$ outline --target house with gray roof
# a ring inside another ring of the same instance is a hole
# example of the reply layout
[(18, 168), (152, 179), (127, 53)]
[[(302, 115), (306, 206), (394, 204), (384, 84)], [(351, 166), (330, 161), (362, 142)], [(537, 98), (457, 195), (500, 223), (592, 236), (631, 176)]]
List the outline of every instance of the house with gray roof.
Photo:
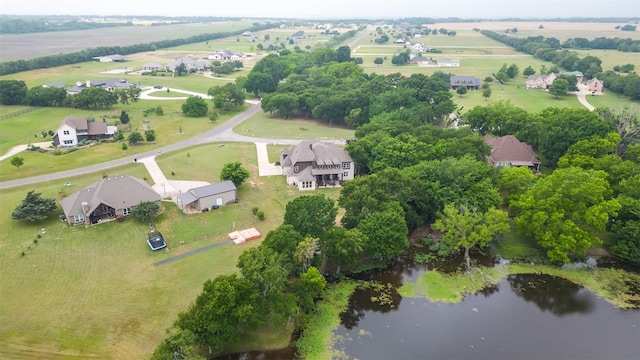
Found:
[(538, 75), (536, 74), (528, 76), (525, 82), (525, 89), (533, 88), (537, 88), (545, 90), (552, 85), (554, 81), (557, 77), (554, 72), (548, 74), (542, 75)]
[(459, 87), (464, 85), (470, 90), (478, 90), (481, 86), (481, 81), (479, 78), (472, 76), (454, 76), (456, 75), (450, 77), (450, 86), (452, 90), (456, 90)]
[(191, 58), (187, 57), (183, 57), (174, 60), (174, 61), (168, 63), (166, 66), (167, 71), (174, 71), (180, 64), (184, 64), (188, 72), (189, 71), (202, 71), (206, 69), (209, 65), (207, 61), (201, 60), (195, 60)]
[(52, 87), (58, 88), (65, 89), (66, 87), (63, 83), (54, 81), (55, 82), (52, 82), (46, 83), (41, 86), (44, 88), (54, 88)]
[(132, 208), (143, 202), (154, 202), (160, 205), (161, 197), (146, 182), (141, 179), (127, 175), (120, 175), (104, 178), (76, 192), (60, 201), (63, 211), (68, 222), (72, 226), (79, 224), (90, 225), (116, 219), (123, 219), (131, 214)]
[(87, 140), (97, 140), (111, 138), (117, 131), (117, 126), (109, 126), (105, 121), (97, 122), (84, 119), (78, 119), (72, 116), (69, 116), (62, 121), (53, 137), (53, 142), (54, 146), (70, 147), (77, 146), (81, 142)]
[(499, 167), (520, 167), (525, 166), (534, 171), (538, 171), (540, 163), (535, 152), (533, 150), (531, 145), (521, 142), (513, 135), (507, 135), (499, 138), (495, 138), (487, 134), (484, 138), (485, 143), (489, 145), (491, 149), (491, 154), (487, 157), (487, 161), (490, 166)]
[(142, 67), (143, 70), (154, 71), (161, 70), (165, 68), (162, 64), (155, 62), (146, 62)]
[(354, 164), (352, 159), (346, 151), (333, 144), (316, 141), (303, 141), (296, 145), (292, 146), (282, 151), (280, 158), (280, 162), (288, 184), (297, 186), (299, 190), (314, 190), (318, 187), (325, 186), (332, 186), (341, 185), (343, 181), (347, 181), (354, 178)]
[(104, 89), (110, 92), (120, 89), (127, 89), (136, 87), (136, 84), (130, 83), (125, 79), (119, 78), (110, 78), (112, 79), (96, 80), (95, 81), (89, 80), (85, 81), (84, 83), (79, 81), (71, 88), (67, 92), (70, 94), (78, 93), (86, 88), (93, 87), (99, 87)]
[(182, 208), (185, 212), (189, 213), (189, 210), (205, 211), (214, 206), (220, 206), (239, 202), (238, 201), (236, 187), (230, 179), (222, 182), (203, 186), (191, 189), (177, 197), (177, 205)]
[(438, 59), (437, 62), (438, 67), (459, 67), (460, 65), (460, 60), (452, 59)]

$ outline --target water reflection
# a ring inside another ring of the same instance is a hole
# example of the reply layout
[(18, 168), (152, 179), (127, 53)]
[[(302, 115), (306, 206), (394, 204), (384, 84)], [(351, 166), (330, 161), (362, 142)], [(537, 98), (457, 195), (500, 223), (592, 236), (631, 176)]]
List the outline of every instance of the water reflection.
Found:
[(514, 293), (528, 302), (532, 302), (536, 304), (541, 311), (549, 311), (558, 316), (563, 316), (576, 313), (588, 313), (592, 311), (594, 307), (593, 296), (581, 286), (556, 277), (545, 275), (523, 274), (519, 275), (509, 275), (507, 279)]
[(640, 310), (625, 311), (617, 309), (585, 289), (562, 279), (544, 275), (515, 275), (478, 294), (466, 296), (462, 302), (455, 304), (433, 303), (425, 299), (403, 299), (399, 307), (392, 309), (378, 308), (369, 298), (371, 294), (362, 290), (355, 293), (349, 309), (342, 317), (343, 324), (333, 333), (339, 341), (334, 348), (346, 359), (499, 359), (532, 358), (557, 359), (561, 358), (592, 359), (640, 359)]

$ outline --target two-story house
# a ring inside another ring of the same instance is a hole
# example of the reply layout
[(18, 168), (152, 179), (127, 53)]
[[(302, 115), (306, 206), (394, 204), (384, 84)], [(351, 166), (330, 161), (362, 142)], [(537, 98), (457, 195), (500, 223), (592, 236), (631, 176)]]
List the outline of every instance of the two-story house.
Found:
[(89, 121), (86, 119), (79, 119), (69, 116), (63, 120), (53, 137), (53, 144), (56, 146), (70, 147), (77, 146), (79, 142), (86, 140), (93, 140), (106, 139), (112, 137), (117, 131), (117, 126), (108, 126), (106, 122), (101, 122)]
[(303, 141), (297, 145), (292, 146), (282, 151), (280, 158), (280, 162), (288, 184), (297, 186), (299, 190), (314, 190), (318, 187), (323, 186), (335, 186), (354, 178), (354, 165), (353, 161), (347, 152), (333, 144), (316, 141)]

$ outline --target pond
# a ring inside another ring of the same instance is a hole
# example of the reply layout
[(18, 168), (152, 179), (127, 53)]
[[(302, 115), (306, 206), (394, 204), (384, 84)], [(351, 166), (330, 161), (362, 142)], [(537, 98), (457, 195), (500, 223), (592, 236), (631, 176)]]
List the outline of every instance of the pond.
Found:
[(467, 295), (462, 302), (454, 304), (434, 303), (424, 299), (408, 299), (396, 298), (393, 306), (381, 306), (370, 301), (372, 294), (360, 289), (354, 294), (348, 311), (343, 314), (341, 326), (334, 332), (339, 341), (336, 347), (346, 358), (359, 359), (498, 359), (531, 358), (556, 359), (560, 358), (599, 359), (640, 359), (640, 310), (619, 310), (582, 287), (562, 279), (546, 275), (511, 275), (495, 286), (475, 295)]
[[(394, 293), (390, 303), (383, 305), (370, 299), (376, 295), (369, 289), (357, 290), (352, 296), (348, 310), (341, 315), (341, 325), (333, 332), (337, 340), (334, 349), (339, 354), (333, 358), (348, 359), (503, 359), (526, 358), (553, 359), (640, 359), (640, 310), (620, 310), (581, 286), (558, 277), (526, 274), (508, 276), (496, 285), (473, 295), (467, 295), (462, 302), (453, 304), (434, 302), (421, 298), (404, 298)], [(363, 280), (374, 280), (399, 286), (406, 281), (414, 281), (425, 271), (436, 268), (441, 271), (455, 271), (462, 258), (428, 265), (415, 264), (410, 261), (400, 262), (385, 270), (372, 271), (357, 277)], [(219, 359), (241, 359), (282, 360), (295, 358), (295, 348), (269, 352), (249, 352), (224, 356)], [(488, 267), (496, 262), (487, 257), (478, 261)]]

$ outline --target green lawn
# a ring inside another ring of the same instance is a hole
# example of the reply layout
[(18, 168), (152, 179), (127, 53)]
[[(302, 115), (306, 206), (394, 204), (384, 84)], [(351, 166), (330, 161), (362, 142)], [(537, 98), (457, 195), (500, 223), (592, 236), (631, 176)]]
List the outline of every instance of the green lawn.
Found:
[[(236, 229), (255, 226), (263, 235), (281, 223), (286, 203), (302, 193), (287, 185), (283, 176), (257, 177), (255, 144), (209, 144), (159, 156), (158, 163), (170, 179), (217, 181), (222, 163), (239, 160), (251, 171), (251, 178), (238, 189), (239, 202), (205, 214), (184, 215), (173, 203), (164, 203), (164, 209), (155, 222), (169, 243), (169, 250), (151, 252), (145, 241), (147, 225), (130, 216), (124, 223), (110, 222), (86, 228), (82, 226), (70, 227), (53, 215), (45, 223), (25, 224), (10, 220), (10, 213), (30, 189), (57, 200), (101, 178), (102, 174), (93, 174), (0, 191), (3, 206), (0, 210), (0, 227), (6, 230), (0, 235), (0, 291), (4, 296), (0, 306), (0, 358), (13, 358), (28, 351), (43, 359), (57, 359), (76, 356), (121, 359), (138, 359), (146, 357), (164, 337), (164, 331), (198, 294), (204, 281), (219, 274), (234, 272), (236, 259), (243, 250), (261, 243), (257, 240), (242, 246), (226, 245), (159, 267), (153, 267), (154, 262), (225, 240), (235, 221)], [(141, 164), (109, 170), (109, 175), (126, 174), (141, 177), (150, 177)], [(255, 205), (264, 211), (267, 218), (261, 223), (250, 211)], [(333, 198), (338, 197), (339, 189), (326, 189), (321, 192)], [(288, 339), (286, 332), (275, 337), (285, 344)], [(37, 235), (43, 227), (45, 231), (38, 240)], [(68, 182), (73, 183), (69, 189), (63, 186)]]
[(636, 113), (640, 113), (640, 101), (633, 101), (628, 98), (615, 93), (610, 91), (605, 90), (602, 96), (596, 95), (587, 95), (586, 100), (592, 105), (597, 108), (608, 107), (616, 111), (628, 106), (630, 109), (635, 111)]
[(334, 125), (331, 128), (328, 123), (323, 121), (299, 119), (290, 119), (284, 120), (280, 118), (271, 118), (268, 113), (259, 112), (235, 127), (234, 131), (239, 134), (255, 137), (297, 139), (348, 139), (354, 137), (354, 130), (343, 125)]
[[(156, 142), (133, 146), (129, 146), (127, 150), (122, 150), (122, 142), (107, 142), (66, 154), (57, 156), (50, 154), (34, 152), (24, 152), (20, 154), (24, 159), (24, 165), (17, 170), (7, 161), (0, 162), (0, 182), (23, 177), (28, 177), (90, 165), (147, 151), (191, 137), (213, 128), (247, 107), (240, 107), (235, 112), (224, 113), (214, 124), (207, 117), (197, 118), (189, 118), (179, 114), (182, 100), (168, 101), (142, 100), (122, 107), (130, 113), (132, 129), (143, 132), (143, 125), (156, 131)], [(55, 130), (63, 119), (69, 116), (84, 118), (92, 116), (98, 120), (107, 115), (107, 122), (112, 124), (119, 119), (120, 109), (102, 110), (74, 110), (63, 108), (44, 108), (0, 122), (0, 152), (4, 153), (15, 145), (36, 142), (51, 141), (51, 136), (44, 139), (39, 137), (40, 131)], [(145, 109), (162, 105), (165, 115), (150, 115), (146, 118), (141, 114)], [(119, 125), (126, 138), (129, 134), (128, 126)]]
[(612, 70), (617, 65), (634, 64), (636, 73), (640, 68), (640, 54), (631, 52), (622, 52), (615, 50), (575, 50), (579, 55), (580, 57), (584, 57), (588, 55), (594, 56), (600, 58), (602, 61), (602, 67), (603, 71)]

